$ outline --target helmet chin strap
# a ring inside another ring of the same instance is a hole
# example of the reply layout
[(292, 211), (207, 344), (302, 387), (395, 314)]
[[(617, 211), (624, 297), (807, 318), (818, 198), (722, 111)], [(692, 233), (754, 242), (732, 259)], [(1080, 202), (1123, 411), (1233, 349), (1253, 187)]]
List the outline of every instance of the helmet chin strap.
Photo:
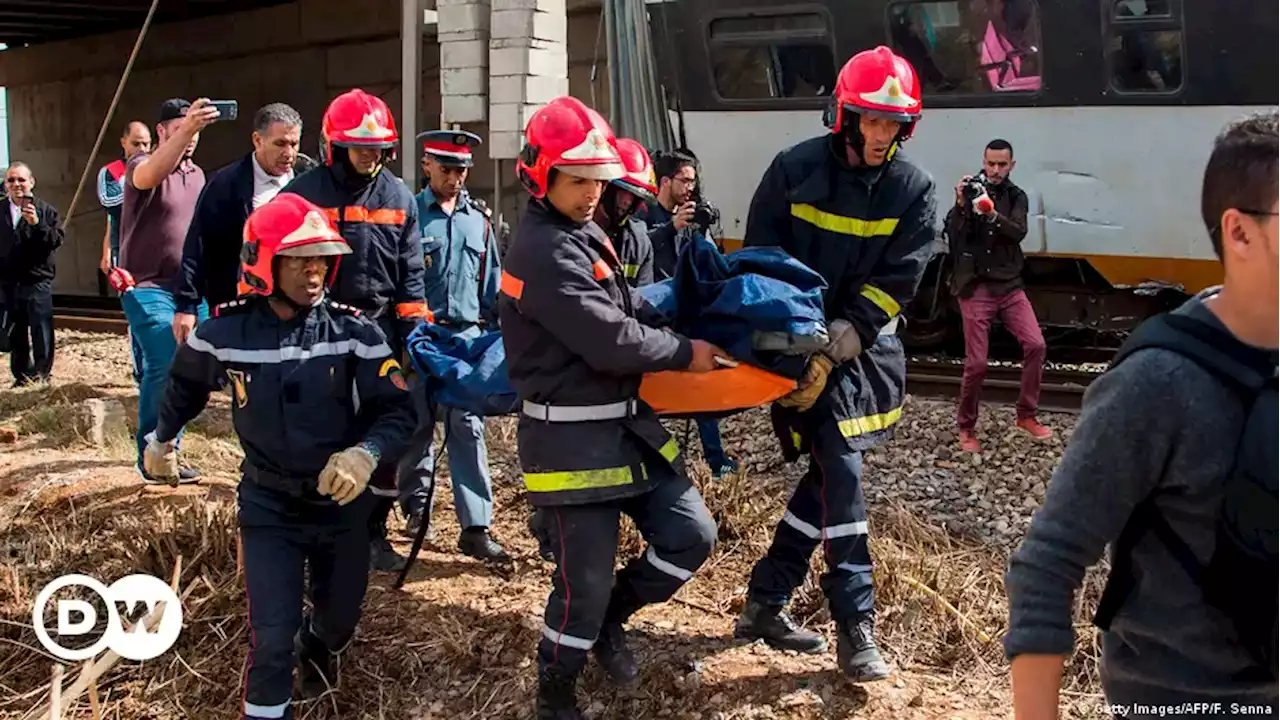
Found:
[(618, 212), (618, 194), (620, 190), (616, 185), (609, 184), (604, 191), (601, 201), (605, 216), (609, 218), (611, 225), (615, 228), (622, 226), (637, 210), (639, 203), (639, 197), (635, 198), (630, 208), (624, 212)]

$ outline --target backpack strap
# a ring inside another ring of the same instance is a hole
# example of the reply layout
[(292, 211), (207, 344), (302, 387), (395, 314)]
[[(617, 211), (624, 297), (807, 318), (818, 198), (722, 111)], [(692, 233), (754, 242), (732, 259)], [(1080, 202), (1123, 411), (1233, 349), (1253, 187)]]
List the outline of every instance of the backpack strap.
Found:
[[(1141, 350), (1158, 348), (1175, 352), (1193, 361), (1239, 395), (1245, 408), (1246, 417), (1259, 392), (1275, 379), (1275, 370), (1267, 352), (1248, 347), (1224, 330), (1182, 314), (1166, 313), (1152, 317), (1135, 329), (1113, 359), (1110, 368), (1114, 369), (1123, 360)], [(1191, 549), (1160, 513), (1153, 493), (1136, 506), (1113, 546), (1112, 569), (1094, 617), (1094, 625), (1106, 631), (1136, 583), (1132, 566), (1132, 551), (1146, 531), (1152, 531), (1197, 585), (1201, 585), (1206, 571)], [(1234, 464), (1228, 476), (1235, 472)], [(1271, 367), (1270, 373), (1262, 370)]]

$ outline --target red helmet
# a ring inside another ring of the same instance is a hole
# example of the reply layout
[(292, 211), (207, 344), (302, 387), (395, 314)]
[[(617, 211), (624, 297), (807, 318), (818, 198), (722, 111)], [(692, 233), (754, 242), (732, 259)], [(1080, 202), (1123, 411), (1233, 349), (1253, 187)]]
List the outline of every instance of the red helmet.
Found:
[(326, 164), (333, 164), (332, 146), (384, 149), (393, 148), (398, 140), (398, 135), (391, 111), (383, 100), (358, 88), (338, 96), (330, 103), (323, 116), (321, 126), (321, 154)]
[(855, 54), (844, 66), (837, 77), (833, 106), (825, 124), (835, 133), (840, 133), (846, 112), (882, 117), (904, 123), (899, 139), (905, 140), (909, 138), (920, 115), (922, 107), (920, 86), (916, 72), (909, 62), (884, 45)]
[(325, 286), (331, 285), (337, 273), (338, 256), (352, 253), (351, 249), (320, 208), (297, 194), (281, 193), (251, 213), (244, 225), (239, 295), (257, 294), (270, 297), (275, 289), (273, 262), (276, 257), (335, 257)]
[(623, 178), (624, 170), (615, 146), (615, 136), (607, 121), (595, 111), (573, 97), (563, 96), (554, 99), (534, 113), (528, 122), (525, 131), (525, 145), (517, 162), (517, 176), (528, 191), (537, 199), (546, 195), (550, 170), (555, 168), (572, 175), (589, 179), (608, 181)]
[(658, 191), (654, 166), (648, 153), (638, 141), (628, 138), (620, 138), (616, 140), (615, 147), (621, 159), (625, 173), (623, 177), (610, 181), (616, 186), (648, 201), (655, 201)]

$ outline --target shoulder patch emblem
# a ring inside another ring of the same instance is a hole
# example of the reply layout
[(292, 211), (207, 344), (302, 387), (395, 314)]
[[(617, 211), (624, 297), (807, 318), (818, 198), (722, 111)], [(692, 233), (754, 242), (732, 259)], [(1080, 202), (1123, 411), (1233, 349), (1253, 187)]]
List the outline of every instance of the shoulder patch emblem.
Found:
[(378, 373), (378, 377), (387, 377), (394, 386), (403, 391), (408, 391), (408, 384), (404, 377), (402, 369), (398, 361), (393, 358), (388, 358), (381, 366)]

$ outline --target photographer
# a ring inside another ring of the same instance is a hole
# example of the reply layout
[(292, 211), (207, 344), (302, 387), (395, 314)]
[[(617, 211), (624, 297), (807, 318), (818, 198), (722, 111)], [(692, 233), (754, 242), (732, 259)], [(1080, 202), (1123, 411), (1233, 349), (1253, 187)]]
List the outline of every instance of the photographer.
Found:
[(958, 296), (962, 314), (966, 355), (957, 420), (962, 450), (979, 453), (981, 446), (976, 433), (980, 394), (987, 367), (989, 333), (992, 320), (998, 317), (1019, 342), (1023, 350), (1021, 390), (1017, 406), (1017, 426), (1035, 438), (1046, 439), (1052, 432), (1037, 421), (1036, 414), (1046, 349), (1039, 325), (1020, 278), (1025, 260), (1020, 245), (1027, 232), (1028, 196), (1008, 178), (1015, 166), (1012, 147), (1006, 140), (994, 139), (984, 149), (983, 169), (978, 175), (963, 177), (956, 186), (956, 200), (945, 221), (954, 267), (952, 290)]
[(695, 237), (698, 232), (704, 233), (718, 222), (719, 214), (713, 206), (700, 200), (697, 190), (697, 158), (687, 148), (670, 152), (658, 151), (652, 155), (659, 188), (656, 201), (648, 202), (643, 219), (649, 228), (649, 237), (652, 244), (655, 280), (660, 281), (673, 276), (679, 252), (687, 239)]

